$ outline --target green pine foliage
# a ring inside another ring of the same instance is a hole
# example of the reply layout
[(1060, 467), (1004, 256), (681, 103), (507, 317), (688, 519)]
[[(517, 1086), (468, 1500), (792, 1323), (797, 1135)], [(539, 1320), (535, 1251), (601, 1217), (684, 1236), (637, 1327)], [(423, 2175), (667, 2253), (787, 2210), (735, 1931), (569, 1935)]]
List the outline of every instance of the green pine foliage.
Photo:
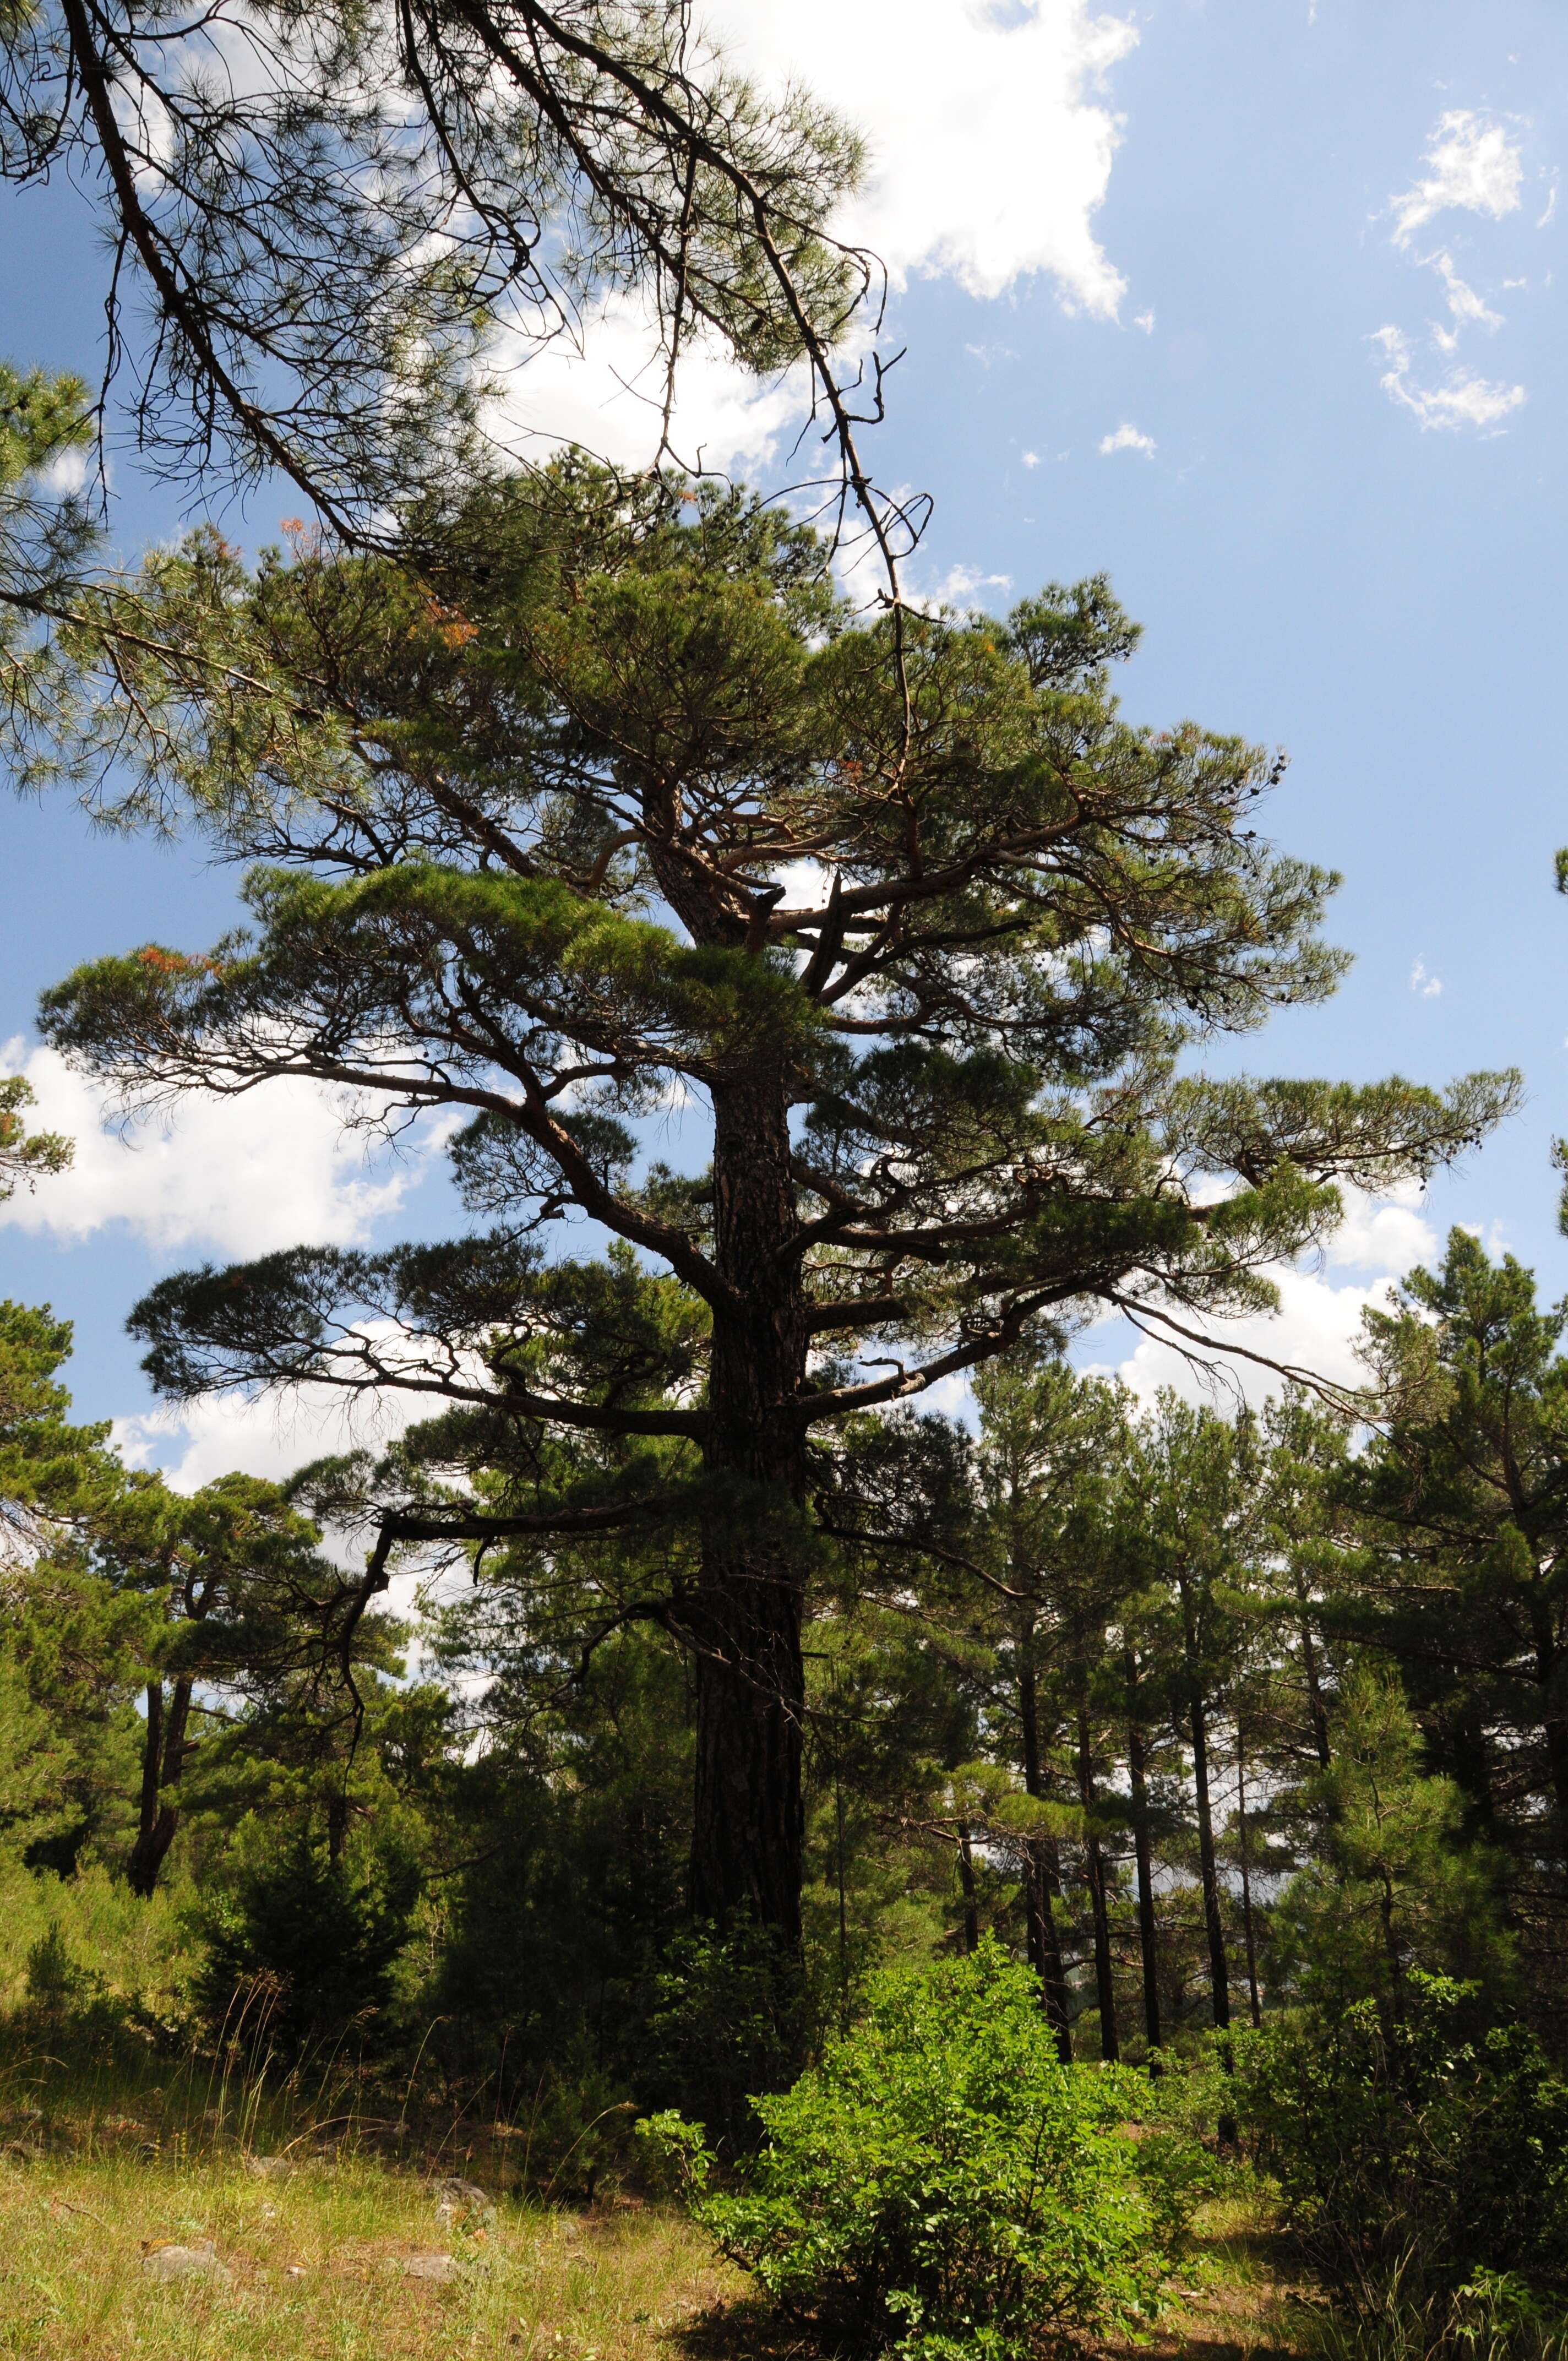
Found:
[[(123, 568), (104, 563), (98, 412), (79, 382), (0, 366), (0, 752), (24, 790), (63, 783), (114, 826), (178, 831), (243, 872), (244, 924), (213, 946), (109, 945), (44, 996), (50, 1045), (131, 1102), (307, 1082), (356, 1093), (371, 1124), (443, 1123), (469, 1234), (164, 1274), (130, 1315), (165, 1397), (325, 1387), (352, 1407), (415, 1400), (395, 1444), (179, 1495), (71, 1414), (68, 1328), (46, 1308), (0, 1302), (0, 2050), (16, 2073), (166, 2061), (386, 2098), (400, 2137), (420, 2081), (522, 2138), (525, 2186), (589, 2198), (641, 2107), (717, 2244), (819, 2342), (917, 2361), (1011, 2361), (1154, 2322), (1192, 2205), (1246, 2150), (1367, 2349), (1561, 2353), (1568, 2290), (1568, 1355), (1530, 1273), (1464, 1232), (1366, 1321), (1359, 1390), (1282, 1387), (1263, 1412), (1128, 1391), (1070, 1366), (1072, 1337), (1111, 1312), (1197, 1353), (1212, 1321), (1275, 1309), (1277, 1269), (1332, 1233), (1344, 1190), (1425, 1181), (1519, 1103), (1512, 1073), (1425, 1084), (1242, 1074), (1216, 1041), (1327, 997), (1345, 966), (1321, 932), (1335, 879), (1259, 834), (1278, 761), (1223, 730), (1132, 723), (1113, 686), (1140, 636), (1103, 576), (1046, 587), (1003, 616), (912, 606), (897, 581), (922, 506), (879, 494), (860, 458), (861, 315), (878, 275), (831, 227), (864, 162), (857, 134), (795, 89), (771, 102), (725, 64), (681, 0), (247, 3), (170, 39), (157, 12), (0, 0), (0, 181), (72, 172), (104, 209), (139, 445), (193, 488), (291, 480), (313, 518), (250, 557), (208, 522)], [(644, 307), (669, 369), (695, 335), (756, 371), (802, 370), (832, 448), (823, 515), (870, 536), (884, 595), (851, 604), (834, 533), (661, 454), (635, 478), (582, 455), (517, 465), (484, 439), (494, 324), (538, 351), (606, 302)], [(0, 1202), (68, 1163), (20, 1077), (0, 1077)]]
[[(247, 871), (247, 928), (200, 954), (148, 944), (90, 963), (45, 997), (48, 1038), (78, 1062), (135, 1093), (250, 1088), (287, 1073), (362, 1087), (392, 1124), (422, 1110), (462, 1115), (454, 1170), (478, 1225), (470, 1236), (370, 1253), (309, 1246), (162, 1279), (133, 1314), (156, 1385), (181, 1399), (228, 1385), (412, 1389), (432, 1418), (357, 1488), (386, 1574), (399, 1550), (477, 1545), (580, 1655), (631, 1620), (656, 1625), (688, 1653), (696, 1693), (691, 1874), (699, 1916), (758, 1913), (793, 1948), (801, 1936), (806, 1623), (830, 1574), (810, 1463), (857, 1414), (879, 1412), (1014, 1350), (1037, 1358), (1107, 1306), (1180, 1320), (1271, 1306), (1270, 1264), (1310, 1247), (1339, 1216), (1338, 1177), (1373, 1185), (1449, 1161), (1513, 1104), (1514, 1078), (1475, 1075), (1440, 1093), (1402, 1082), (1206, 1081), (1184, 1052), (1331, 992), (1343, 964), (1319, 931), (1332, 879), (1267, 847), (1250, 822), (1275, 767), (1232, 735), (1130, 725), (1110, 683), (1137, 635), (1103, 581), (1050, 587), (1007, 616), (852, 612), (834, 588), (827, 544), (745, 493), (661, 476), (635, 487), (580, 460), (467, 482), (457, 502), (421, 510), (395, 551), (305, 538), (252, 566), (205, 530), (117, 588), (80, 651), (71, 763), (113, 754), (121, 820), (177, 815)], [(708, 1138), (679, 1174), (648, 1156), (646, 1124), (675, 1096)], [(1080, 1809), (1104, 1814), (1102, 1703), (1083, 1661)], [(576, 1215), (601, 1249), (570, 1253), (557, 1225)], [(806, 863), (819, 883), (797, 905), (778, 874)]]

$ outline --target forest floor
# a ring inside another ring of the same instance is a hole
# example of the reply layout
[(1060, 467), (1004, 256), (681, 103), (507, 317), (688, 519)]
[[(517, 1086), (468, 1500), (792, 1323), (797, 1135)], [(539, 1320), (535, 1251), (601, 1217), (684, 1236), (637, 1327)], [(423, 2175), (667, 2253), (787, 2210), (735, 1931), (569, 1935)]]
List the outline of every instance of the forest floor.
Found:
[[(574, 2206), (530, 2204), (501, 2193), (517, 2180), (515, 2158), (485, 2135), (419, 2157), (378, 2155), (360, 2136), (334, 2142), (330, 2125), (267, 2154), (222, 2116), (163, 2124), (143, 2093), (135, 2116), (104, 2108), (0, 2111), (0, 2354), (40, 2361), (445, 2361), (448, 2356), (510, 2361), (803, 2361), (811, 2349), (767, 2312), (678, 2213), (624, 2193)], [(1156, 2361), (1263, 2361), (1289, 2353), (1288, 2290), (1266, 2224), (1234, 2203), (1201, 2217), (1179, 2294), (1152, 2342), (1125, 2349)]]

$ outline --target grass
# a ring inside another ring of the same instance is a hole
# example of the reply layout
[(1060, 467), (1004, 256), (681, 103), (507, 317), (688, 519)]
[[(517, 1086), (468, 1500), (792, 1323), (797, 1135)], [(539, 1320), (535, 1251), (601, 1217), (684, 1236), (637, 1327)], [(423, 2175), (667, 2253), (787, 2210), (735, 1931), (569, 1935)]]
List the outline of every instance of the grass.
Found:
[(1275, 2228), (1267, 2202), (1252, 2191), (1204, 2204), (1192, 2224), (1190, 2246), (1167, 2308), (1148, 2343), (1136, 2350), (1159, 2361), (1191, 2356), (1191, 2361), (1266, 2361), (1298, 2353), (1303, 2323), (1291, 2257)]
[[(446, 2356), (505, 2356), (505, 2361), (794, 2361), (815, 2349), (774, 2318), (677, 2212), (611, 2187), (594, 2203), (546, 2204), (517, 2195), (524, 2152), (515, 2131), (462, 2114), (356, 2114), (345, 2086), (226, 2082), (203, 2065), (70, 2067), (37, 2050), (0, 2066), (0, 2354), (40, 2361), (446, 2361)], [(1205, 2208), (1169, 2312), (1139, 2353), (1152, 2361), (1258, 2361), (1300, 2350), (1283, 2263), (1260, 2205), (1240, 2196)], [(209, 2247), (216, 2268), (162, 2280), (159, 2252)]]
[[(163, 2117), (144, 2092), (139, 2114), (14, 2107), (0, 2119), (0, 2353), (47, 2361), (433, 2361), (447, 2356), (503, 2356), (514, 2361), (670, 2361), (686, 2329), (741, 2293), (740, 2283), (678, 2214), (622, 2196), (577, 2211), (522, 2202), (504, 2193), (516, 2170), (505, 2145), (479, 2135), (432, 2157), (392, 2162), (351, 2133), (323, 2152), (309, 2134), (272, 2158), (247, 2149), (226, 2124)], [(157, 2276), (159, 2247), (210, 2246), (217, 2268), (164, 2282)], [(439, 2180), (455, 2173), (493, 2199), (489, 2205), (445, 2194)]]

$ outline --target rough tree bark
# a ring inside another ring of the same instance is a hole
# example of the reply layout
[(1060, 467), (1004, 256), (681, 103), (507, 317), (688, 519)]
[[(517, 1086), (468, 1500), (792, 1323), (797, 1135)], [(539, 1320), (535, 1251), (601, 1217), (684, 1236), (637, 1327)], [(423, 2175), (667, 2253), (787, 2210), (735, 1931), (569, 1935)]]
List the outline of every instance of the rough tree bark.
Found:
[(1135, 1664), (1130, 1653), (1126, 1660), (1127, 1737), (1146, 2037), (1151, 2071), (1157, 2069), (1156, 2054), (1161, 2046), (1161, 2015), (1157, 1980), (1157, 1948), (1148, 1808), (1146, 1745), (1140, 1713)]
[(1321, 1681), (1310, 1617), (1310, 1602), (1304, 1583), (1298, 1573), (1294, 1583), (1299, 1614), (1299, 1628), (1310, 1722), (1320, 1767), (1324, 1773), (1330, 1768), (1331, 1757), (1328, 1715), (1322, 1693)]
[[(1072, 2048), (1065, 1973), (1053, 1906), (1060, 1892), (1059, 1864), (1054, 1838), (1038, 1833), (1029, 1839), (1025, 1857), (1025, 1902), (1029, 1961), (1040, 1978), (1043, 2006), (1055, 2033), (1058, 2054), (1064, 2063), (1071, 2063)], [(1030, 1650), (1032, 1631), (1022, 1641), (1019, 1696), (1025, 1792), (1033, 1798), (1045, 1799), (1046, 1788), (1039, 1727), (1037, 1685)]]
[(176, 1680), (166, 1709), (161, 1681), (148, 1682), (146, 1693), (147, 1714), (143, 1747), (137, 1834), (129, 1859), (127, 1875), (132, 1890), (143, 1899), (150, 1898), (179, 1828), (181, 1814), (170, 1793), (177, 1787), (189, 1748), (186, 1736), (193, 1686), (189, 1678)]
[(1180, 1584), (1189, 1704), (1189, 1730), (1192, 1757), (1201, 1872), (1214, 2026), (1223, 2031), (1231, 2024), (1228, 1970), (1213, 1831), (1208, 1748), (1207, 1708), (1201, 1680), (1194, 1611), (1188, 1585)]
[(1552, 1611), (1538, 1570), (1529, 1587), (1528, 1600), (1536, 1680), (1542, 1698), (1542, 1725), (1558, 1826), (1560, 1855), (1568, 1862), (1568, 1720), (1562, 1713), (1563, 1669)]
[(807, 1477), (801, 1400), (806, 1371), (807, 1329), (799, 1260), (784, 1077), (776, 1071), (714, 1087), (715, 1265), (729, 1294), (714, 1310), (700, 1577), (690, 1629), (696, 1649), (696, 1757), (690, 1885), (693, 1915), (722, 1925), (748, 1916), (793, 1953), (800, 1947), (803, 1825), (801, 1771), (804, 1704), (802, 1535)]
[(1104, 1855), (1094, 1819), (1095, 1800), (1090, 1722), (1087, 1714), (1080, 1709), (1078, 1718), (1077, 1769), (1080, 1803), (1085, 1817), (1085, 1852), (1091, 1906), (1097, 2003), (1100, 2022), (1102, 2058), (1114, 2063), (1120, 2056), (1110, 1942)]
[(958, 1863), (963, 1907), (964, 1947), (966, 1953), (972, 1955), (979, 1948), (980, 1933), (977, 1886), (974, 1873), (970, 1828), (966, 1821), (958, 1828)]
[(1244, 1930), (1251, 2020), (1255, 2029), (1262, 2024), (1252, 1891), (1249, 1835), (1246, 1813), (1245, 1732), (1238, 1721), (1236, 1731), (1237, 1764), (1237, 1823)]

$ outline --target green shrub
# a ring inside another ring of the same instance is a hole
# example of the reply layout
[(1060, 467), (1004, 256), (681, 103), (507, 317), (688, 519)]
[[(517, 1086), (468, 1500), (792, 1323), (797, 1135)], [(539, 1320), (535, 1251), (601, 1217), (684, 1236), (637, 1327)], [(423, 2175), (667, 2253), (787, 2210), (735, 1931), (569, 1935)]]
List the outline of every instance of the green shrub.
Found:
[(668, 2114), (641, 2128), (683, 2174), (694, 2214), (727, 2256), (755, 2275), (786, 2311), (857, 2352), (893, 2352), (915, 2361), (1024, 2361), (1054, 2335), (1091, 2326), (1128, 2326), (1153, 2312), (1183, 2202), (1173, 2142), (1137, 2140), (1125, 2118), (1148, 2097), (1143, 2076), (1059, 2063), (1033, 1978), (988, 1938), (978, 1952), (923, 1976), (904, 1971), (873, 1981), (867, 2015), (786, 2092), (753, 2101), (766, 2140), (733, 2190), (716, 2186), (715, 2163), (697, 2128)]
[(1519, 2026), (1477, 2025), (1475, 1987), (1412, 1972), (1406, 1980), (1399, 2017), (1366, 2001), (1338, 2015), (1275, 2026), (1237, 2041), (1238, 2095), (1264, 2165), (1277, 2176), (1290, 2218), (1331, 2286), (1356, 2308), (1381, 2307), (1397, 2278), (1413, 2303), (1504, 2274), (1541, 2293), (1568, 2293), (1568, 2086), (1554, 2074), (1532, 2037)]
[(196, 1998), (213, 2031), (247, 2045), (296, 2056), (313, 2043), (336, 2042), (353, 2028), (364, 2037), (389, 1997), (396, 1961), (408, 1938), (420, 1883), (416, 1865), (394, 1850), (334, 1861), (309, 1829), (301, 1828), (276, 1852), (262, 1840), (239, 1848), (227, 1888), (204, 1901), (194, 1919), (206, 1952), (196, 1983)]

